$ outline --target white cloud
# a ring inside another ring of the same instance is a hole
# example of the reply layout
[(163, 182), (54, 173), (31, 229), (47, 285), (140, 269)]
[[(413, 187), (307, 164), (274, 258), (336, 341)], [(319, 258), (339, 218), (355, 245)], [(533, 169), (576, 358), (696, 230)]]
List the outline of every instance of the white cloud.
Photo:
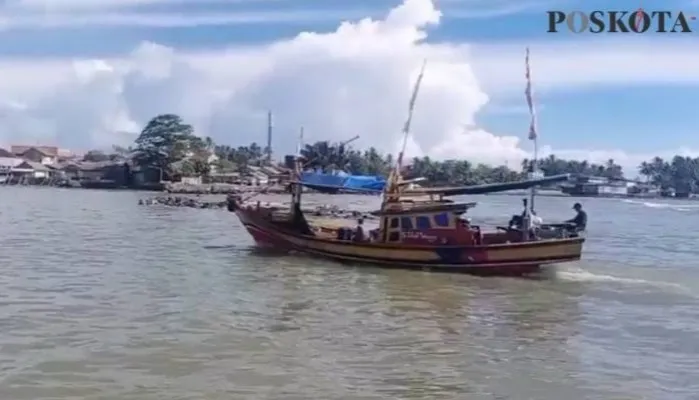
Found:
[(508, 15), (535, 12), (543, 13), (543, 11), (560, 4), (566, 0), (519, 0), (515, 1), (511, 0), (440, 0), (438, 4), (444, 4), (458, 6), (451, 10), (446, 14), (450, 18), (479, 19), (489, 19)]
[(101, 0), (97, 1), (93, 0), (10, 0), (5, 3), (5, 8), (16, 9), (47, 11), (63, 11), (67, 10), (78, 11), (101, 10), (106, 9), (119, 9), (143, 6), (163, 4), (173, 5), (180, 4), (228, 4), (251, 3), (266, 3), (283, 1), (285, 0)]
[(295, 10), (279, 11), (205, 12), (188, 13), (176, 12), (107, 12), (72, 13), (28, 14), (11, 14), (5, 17), (0, 17), (0, 29), (19, 29), (23, 28), (42, 29), (73, 27), (144, 27), (165, 28), (237, 25), (267, 23), (294, 23), (298, 24), (328, 21), (336, 21), (348, 18), (360, 18), (366, 16), (369, 12), (360, 10), (340, 10)]
[[(214, 26), (272, 23), (299, 24), (326, 21), (339, 21), (377, 15), (395, 1), (392, 0), (377, 0), (369, 7), (357, 7), (348, 3), (339, 7), (318, 0), (314, 3), (301, 4), (299, 8), (288, 8), (293, 3), (288, 0), (78, 0), (10, 0), (0, 4), (0, 29), (49, 29), (71, 27), (123, 27), (132, 26), (160, 28)], [(441, 0), (450, 19), (496, 18), (505, 15), (544, 10), (550, 4), (561, 0), (465, 0)], [(276, 3), (287, 5), (281, 8), (268, 7)], [(181, 7), (186, 5), (186, 11)]]
[[(214, 51), (186, 52), (146, 42), (128, 55), (100, 60), (0, 60), (0, 142), (47, 142), (80, 149), (124, 143), (131, 138), (123, 132), (135, 132), (152, 116), (165, 112), (179, 113), (201, 133), (223, 143), (244, 144), (254, 140), (264, 142), (267, 109), (273, 109), (275, 116), (275, 148), (283, 153), (295, 148), (299, 126), (305, 126), (306, 140), (339, 140), (361, 135), (357, 147), (373, 146), (386, 151), (395, 151), (415, 78), (423, 59), (428, 58), (427, 69), (416, 108), (409, 155), (428, 154), (434, 158), (451, 157), (465, 158), (475, 162), (504, 163), (516, 167), (531, 147), (517, 137), (496, 135), (476, 126), (475, 115), (489, 100), (471, 66), (474, 61), (468, 47), (461, 45), (425, 43), (425, 27), (439, 23), (440, 15), (429, 0), (406, 0), (383, 20), (364, 19), (355, 23), (344, 23), (331, 33), (303, 33), (292, 39), (254, 47), (236, 47)], [(508, 80), (521, 97), (523, 83), (521, 48), (517, 59), (479, 49), (483, 56), (476, 65), (491, 65), (494, 74)], [(579, 157), (603, 162), (612, 154), (616, 160), (637, 161), (631, 156), (621, 153), (580, 151)], [(549, 87), (564, 84), (563, 74), (551, 69), (552, 78), (537, 69), (537, 79), (549, 80)], [(571, 77), (576, 82), (604, 80), (604, 74), (594, 68), (590, 79), (579, 74)], [(512, 76), (502, 76), (505, 68), (494, 64), (492, 60), (510, 60)], [(557, 62), (549, 59), (536, 47), (536, 64)], [(557, 154), (574, 154), (570, 151), (556, 149)]]
[(557, 91), (591, 89), (608, 86), (631, 85), (699, 85), (699, 42), (691, 38), (668, 35), (662, 38), (623, 37), (618, 39), (609, 37), (565, 40), (542, 40), (473, 45), (474, 67), (483, 86), (489, 93), (503, 93), (514, 92), (521, 97), (524, 53), (524, 47), (531, 47), (532, 74), (538, 91)]

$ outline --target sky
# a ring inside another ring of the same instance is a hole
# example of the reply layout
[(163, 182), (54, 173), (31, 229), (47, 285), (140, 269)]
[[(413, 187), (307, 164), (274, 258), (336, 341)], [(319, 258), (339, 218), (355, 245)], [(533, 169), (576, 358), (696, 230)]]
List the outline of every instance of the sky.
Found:
[(47, 0), (0, 0), (0, 145), (21, 144), (55, 145), (80, 151), (131, 144), (147, 121), (159, 113), (178, 113), (203, 136), (211, 136), (216, 142), (235, 146), (266, 141), (266, 111), (274, 112), (274, 151), (279, 157), (294, 150), (302, 126), (306, 143), (318, 140), (339, 141), (360, 135), (354, 146), (397, 152), (411, 91), (423, 60), (428, 60), (423, 83), (416, 104), (407, 155), (440, 159), (453, 158), (518, 167), (523, 159), (532, 155), (533, 143), (527, 139), (529, 116), (525, 98), (524, 49), (530, 48), (534, 96), (538, 116), (539, 154), (604, 162), (611, 157), (632, 172), (643, 159), (676, 155), (699, 156), (699, 21), (688, 20), (695, 33), (571, 33), (562, 26), (558, 33), (548, 33), (548, 11), (638, 10), (682, 12), (688, 17), (699, 15), (699, 0), (617, 0), (613, 2), (594, 0)]

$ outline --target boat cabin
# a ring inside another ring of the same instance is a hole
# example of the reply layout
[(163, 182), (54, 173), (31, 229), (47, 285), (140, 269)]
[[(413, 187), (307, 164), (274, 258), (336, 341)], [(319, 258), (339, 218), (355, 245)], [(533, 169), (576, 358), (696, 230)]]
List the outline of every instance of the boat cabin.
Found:
[[(383, 209), (370, 213), (380, 218), (379, 228), (369, 231), (365, 240), (376, 243), (415, 245), (459, 245), (466, 246), (499, 244), (520, 242), (525, 240), (521, 230), (504, 228), (496, 232), (482, 232), (479, 226), (471, 224), (464, 216), (468, 209), (475, 207), (476, 203), (449, 203), (400, 201), (395, 203), (388, 202)], [(355, 241), (354, 230), (348, 227), (330, 228), (317, 227), (323, 232), (338, 240)]]
[(376, 240), (380, 242), (422, 245), (474, 245), (480, 243), (480, 228), (476, 226), (471, 226), (463, 216), (468, 209), (474, 207), (476, 203), (457, 203), (449, 204), (439, 203), (407, 205), (403, 203), (394, 206), (388, 205), (382, 210), (371, 213), (380, 217), (380, 226), (376, 235)]

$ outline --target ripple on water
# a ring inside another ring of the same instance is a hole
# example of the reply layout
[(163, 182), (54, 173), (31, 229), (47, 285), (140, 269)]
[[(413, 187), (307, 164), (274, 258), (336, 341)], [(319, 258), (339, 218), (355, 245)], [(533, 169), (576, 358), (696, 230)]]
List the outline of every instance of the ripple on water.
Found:
[[(583, 263), (561, 267), (554, 276), (543, 280), (483, 279), (456, 275), (346, 267), (309, 258), (265, 256), (252, 250), (250, 239), (226, 211), (138, 207), (136, 193), (1, 188), (4, 202), (0, 204), (0, 244), (5, 262), (1, 271), (0, 399), (229, 399), (233, 398), (334, 399), (607, 399), (618, 398), (691, 399), (699, 390), (696, 381), (698, 313), (694, 237), (657, 233), (669, 223), (673, 231), (692, 232), (686, 213), (617, 201), (585, 200), (591, 219), (591, 235)], [(471, 213), (475, 220), (495, 225), (519, 207), (516, 196), (488, 196)], [(569, 216), (568, 199), (542, 198), (537, 203), (551, 220)], [(367, 210), (376, 206), (376, 197), (318, 196), (315, 202), (349, 202)], [(633, 223), (641, 218), (656, 227), (652, 236)]]

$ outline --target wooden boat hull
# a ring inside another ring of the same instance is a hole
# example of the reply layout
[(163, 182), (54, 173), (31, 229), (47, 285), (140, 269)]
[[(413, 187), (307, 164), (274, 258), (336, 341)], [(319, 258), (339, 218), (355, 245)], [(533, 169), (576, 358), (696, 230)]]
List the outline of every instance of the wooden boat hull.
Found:
[(295, 251), (339, 261), (370, 264), (386, 267), (424, 269), (462, 272), (481, 275), (519, 276), (538, 272), (542, 266), (580, 260), (584, 238), (554, 239), (520, 243), (474, 246), (409, 246), (381, 243), (361, 243), (320, 238), (309, 235), (302, 235), (285, 229), (252, 211), (244, 209), (236, 209), (236, 213), (245, 227), (259, 246), (283, 250)]

